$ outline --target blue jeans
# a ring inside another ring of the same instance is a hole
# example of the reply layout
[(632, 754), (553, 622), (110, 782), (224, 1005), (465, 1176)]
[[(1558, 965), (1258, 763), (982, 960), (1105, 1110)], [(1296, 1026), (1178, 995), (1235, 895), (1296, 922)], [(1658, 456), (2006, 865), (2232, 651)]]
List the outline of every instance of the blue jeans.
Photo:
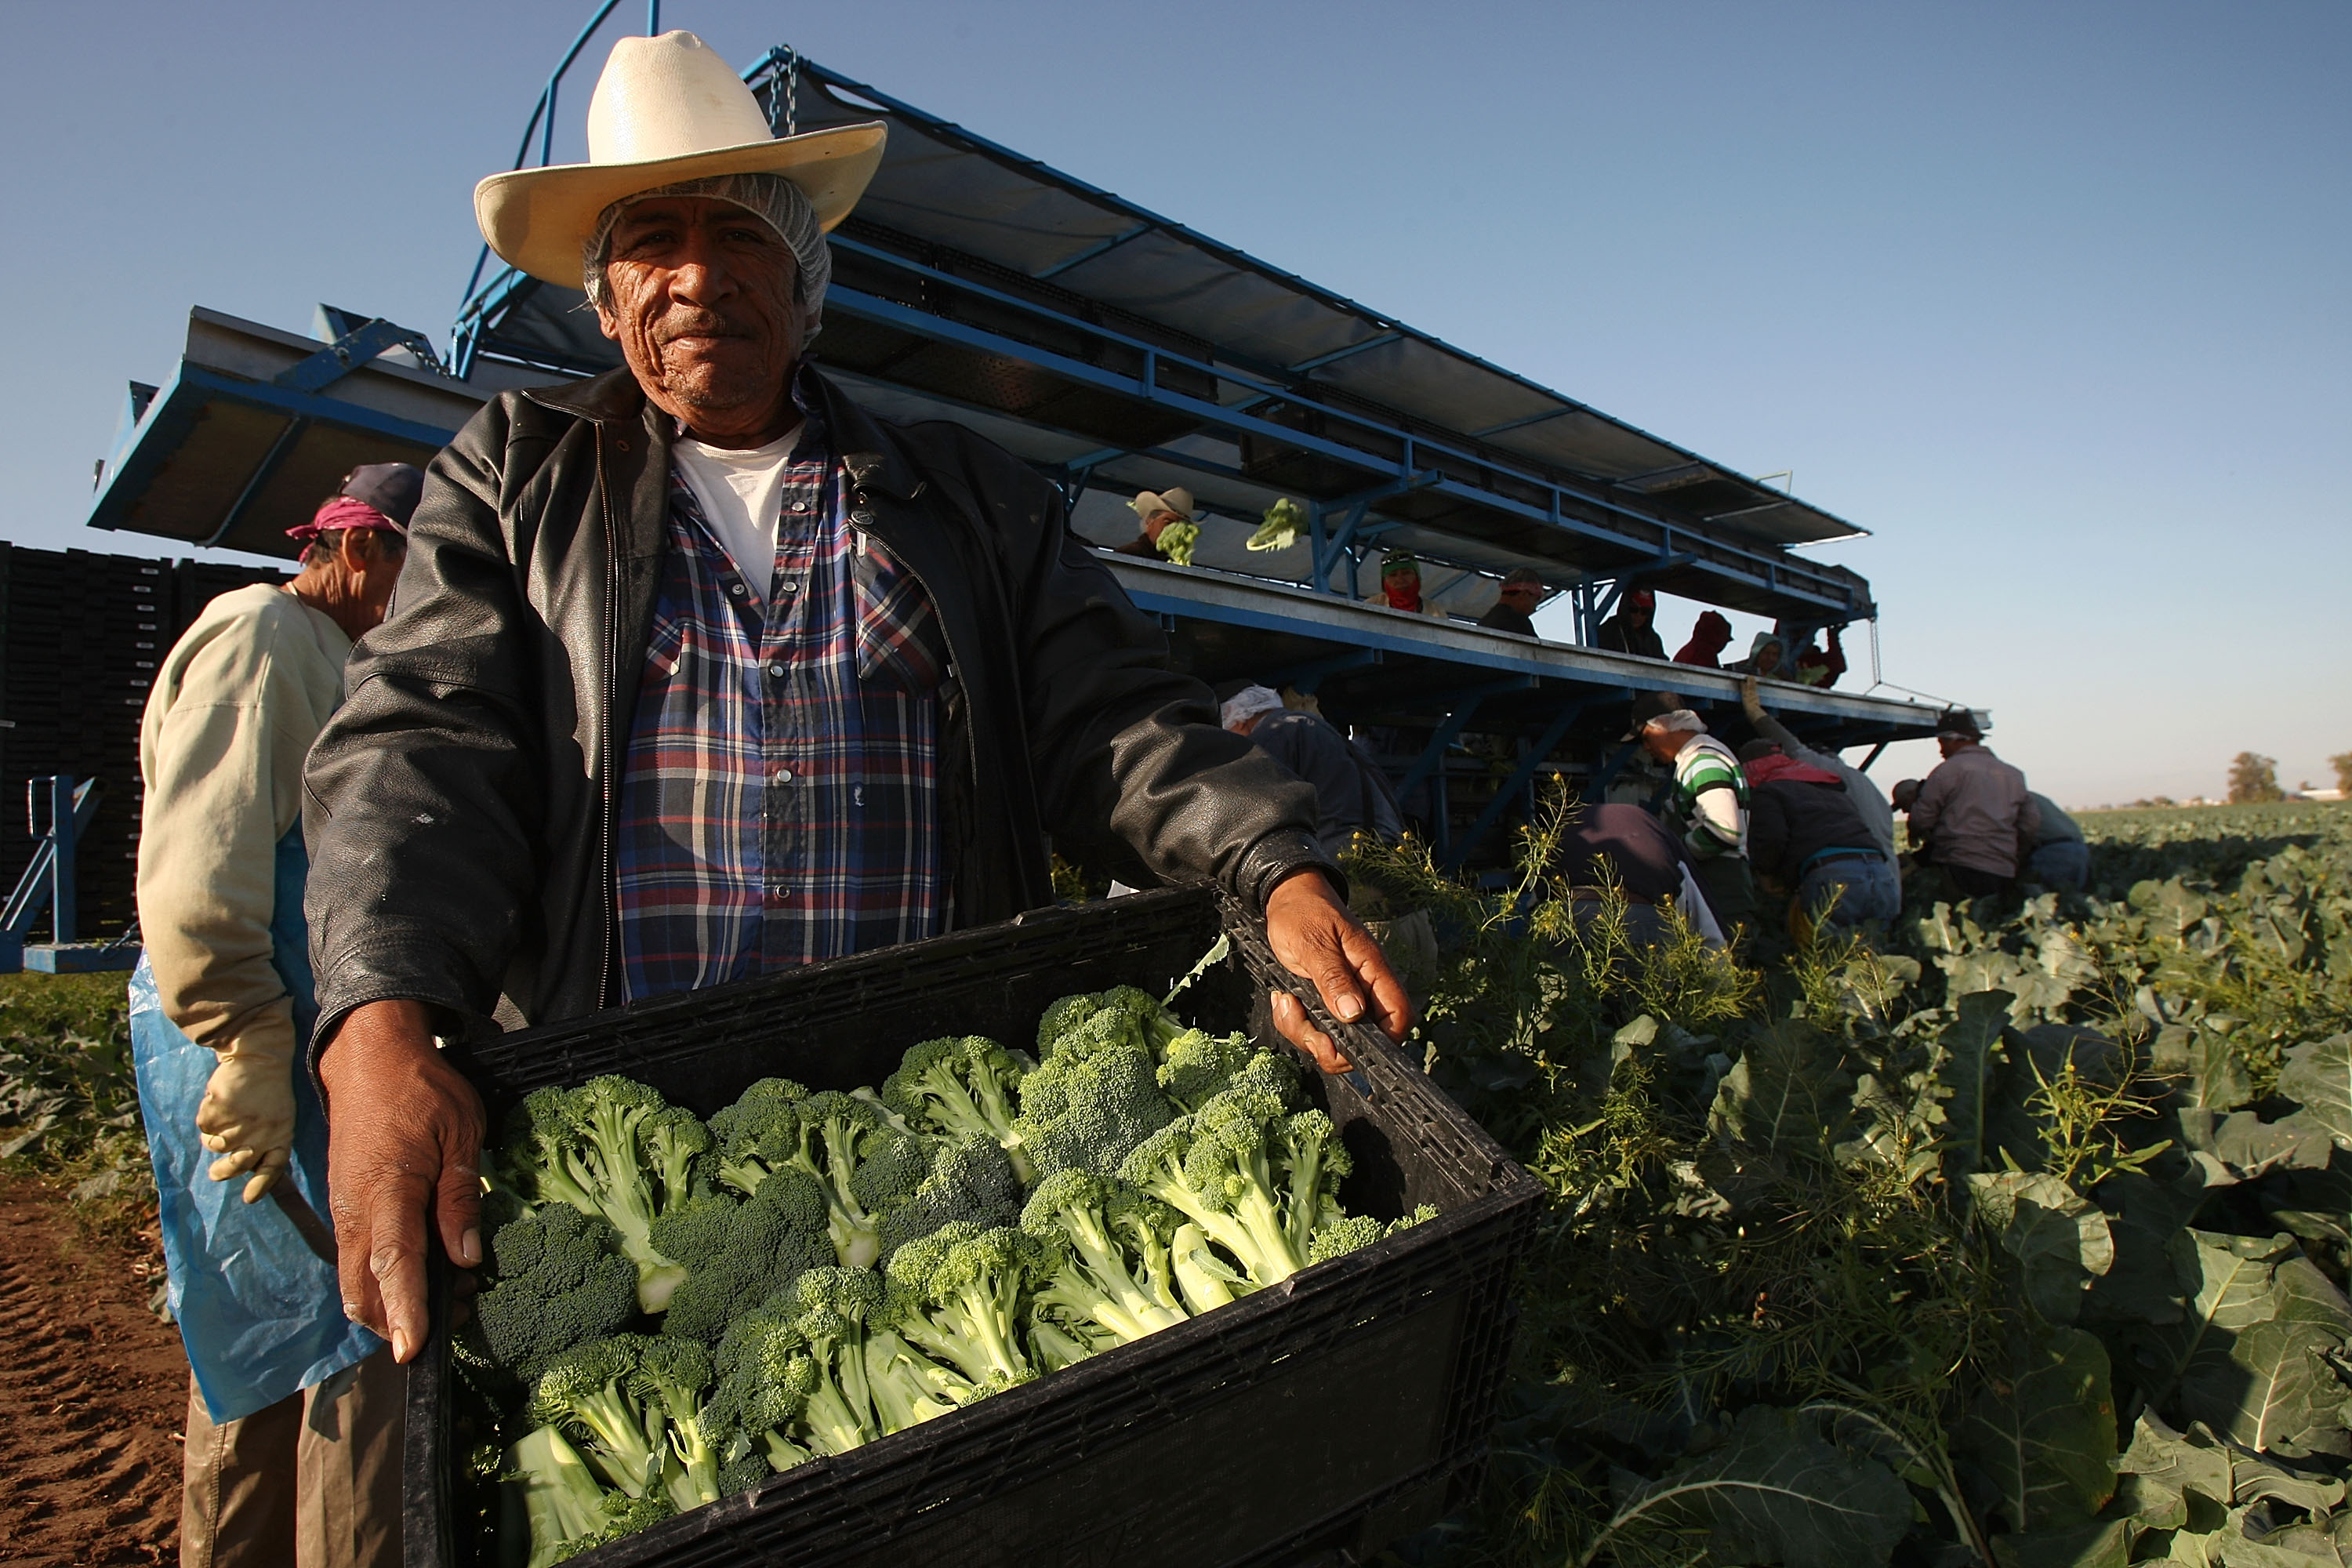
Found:
[(1800, 908), (1811, 913), (1834, 895), (1837, 902), (1827, 917), (1832, 925), (1850, 928), (1870, 921), (1891, 921), (1899, 915), (1901, 903), (1899, 884), (1893, 866), (1882, 855), (1851, 856), (1817, 861), (1801, 875), (1797, 892)]
[(2080, 890), (2085, 886), (2089, 864), (2088, 846), (2080, 840), (2058, 840), (2041, 845), (2032, 852), (2026, 875), (2044, 888), (2054, 889)]

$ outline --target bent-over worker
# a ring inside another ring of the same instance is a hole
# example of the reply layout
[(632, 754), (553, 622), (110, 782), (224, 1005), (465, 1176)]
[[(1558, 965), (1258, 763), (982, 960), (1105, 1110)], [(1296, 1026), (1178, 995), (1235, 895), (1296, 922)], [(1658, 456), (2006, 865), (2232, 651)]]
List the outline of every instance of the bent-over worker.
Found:
[(1733, 752), (1707, 731), (1706, 721), (1674, 693), (1657, 691), (1637, 698), (1633, 706), (1633, 734), (1651, 758), (1673, 768), (1673, 784), (1663, 809), (1667, 825), (1677, 834), (1708, 905), (1728, 936), (1736, 924), (1755, 931), (1759, 908), (1748, 851), (1749, 820), (1748, 783)]
[(1970, 710), (1954, 708), (1938, 716), (1936, 738), (1944, 761), (1908, 795), (1908, 838), (1930, 863), (1941, 868), (1961, 895), (1970, 899), (2008, 892), (2029, 857), (2040, 829), (2039, 814), (2021, 773), (1982, 745), (1982, 730)]
[(2032, 879), (2047, 889), (2079, 891), (2086, 885), (2089, 868), (2089, 850), (2085, 836), (2074, 820), (2046, 795), (2029, 790), (2029, 799), (2039, 821), (2026, 870)]
[(1580, 804), (1563, 820), (1557, 865), (1568, 889), (1572, 918), (1581, 931), (1598, 921), (1612, 896), (1623, 899), (1626, 936), (1634, 946), (1655, 945), (1671, 940), (1673, 931), (1662, 910), (1671, 902), (1679, 908), (1688, 923), (1708, 941), (1720, 946), (1726, 935), (1694, 877), (1684, 847), (1652, 814), (1632, 804)]
[(1749, 856), (1759, 881), (1790, 901), (1792, 921), (1820, 922), (1852, 928), (1869, 921), (1891, 921), (1900, 913), (1901, 893), (1890, 856), (1876, 845), (1845, 781), (1832, 772), (1786, 755), (1773, 740), (1759, 737), (1742, 746), (1738, 757), (1749, 782)]
[[(584, 289), (625, 367), (591, 381), (498, 395), (430, 466), (395, 614), (354, 656), (351, 697), (310, 756), (313, 938), (346, 1304), (409, 1360), (425, 1337), (424, 1240), (428, 1221), (462, 1268), (479, 1264), (480, 1100), (435, 1040), (580, 1017), (604, 1007), (1008, 919), (1055, 901), (1045, 841), (1137, 884), (1213, 880), (1265, 920), (1272, 952), (1316, 984), (1332, 1015), (1403, 1035), (1410, 1007), (1385, 959), (1344, 903), (1345, 882), (1316, 839), (1313, 793), (1218, 721), (1209, 690), (1169, 668), (1164, 637), (1066, 525), (1060, 494), (1024, 462), (960, 426), (877, 421), (805, 360), (830, 275), (825, 231), (845, 216), (881, 157), (884, 126), (856, 123), (777, 139), (740, 77), (690, 33), (618, 41), (589, 109), (590, 163), (501, 173), (477, 187), (477, 214), (494, 250), (530, 275)], [(1332, 1071), (1346, 1060), (1286, 990), (1271, 998), (1276, 1026)]]
[[(293, 536), (303, 542), (300, 574), (280, 588), (258, 584), (215, 597), (171, 649), (158, 672), (142, 722), (142, 769), (146, 786), (137, 870), (140, 924), (159, 1008), (181, 1037), (217, 1055), (197, 1104), (149, 1111), (192, 1116), (214, 1183), (239, 1181), (252, 1215), (222, 1211), (219, 1195), (189, 1189), (164, 1169), (164, 1151), (183, 1147), (184, 1127), (150, 1125), (179, 1310), (193, 1368), (184, 1445), (181, 1562), (212, 1567), (397, 1563), (404, 1381), (380, 1341), (345, 1322), (331, 1267), (301, 1251), (284, 1205), (323, 1197), (324, 1127), (300, 1055), (314, 1013), (302, 907), (301, 767), (310, 744), (343, 697), (343, 667), (354, 640), (382, 620), (404, 554), (403, 528), (415, 504), (421, 475), (406, 464), (362, 467)], [(310, 1266), (289, 1279), (271, 1261), (282, 1252)], [(142, 1038), (142, 1089), (160, 1082)], [(307, 1279), (313, 1300), (272, 1300)], [(298, 1144), (310, 1168), (295, 1173)]]
[(1849, 800), (1861, 816), (1873, 843), (1883, 854), (1890, 868), (1897, 868), (1899, 889), (1898, 845), (1892, 805), (1871, 778), (1835, 752), (1809, 747), (1763, 708), (1758, 679), (1751, 674), (1741, 680), (1742, 709), (1759, 738), (1771, 742), (1784, 756), (1833, 774), (1843, 783)]

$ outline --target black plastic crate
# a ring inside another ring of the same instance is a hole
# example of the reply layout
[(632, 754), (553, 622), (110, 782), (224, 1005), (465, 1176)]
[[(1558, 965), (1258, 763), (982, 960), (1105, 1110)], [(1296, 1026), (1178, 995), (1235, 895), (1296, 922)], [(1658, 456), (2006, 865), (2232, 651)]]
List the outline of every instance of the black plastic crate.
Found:
[[(1125, 983), (1166, 989), (1225, 931), (1235, 953), (1196, 981), (1177, 1005), (1187, 1019), (1272, 1042), (1266, 987), (1290, 988), (1360, 1064), (1342, 1079), (1308, 1073), (1308, 1091), (1338, 1121), (1357, 1166), (1342, 1195), (1349, 1210), (1391, 1218), (1429, 1203), (1439, 1217), (1209, 1314), (836, 1458), (823, 1458), (575, 1561), (593, 1568), (656, 1564), (698, 1568), (901, 1568), (911, 1562), (966, 1568), (1150, 1568), (1353, 1561), (1442, 1515), (1474, 1488), (1509, 1348), (1511, 1268), (1531, 1233), (1540, 1186), (1373, 1031), (1336, 1025), (1266, 950), (1259, 926), (1206, 890), (1172, 890), (1031, 914), (1005, 924), (607, 1013), (582, 1024), (509, 1035), (463, 1055), (494, 1119), (530, 1089), (624, 1072), (707, 1117), (761, 1076), (786, 1075), (822, 1088), (878, 1084), (914, 1041), (972, 1032), (1028, 1047), (1043, 1007), (1059, 995)], [(406, 1568), (488, 1568), (498, 1557), (473, 1531), (454, 1529), (451, 1459), (466, 1444), (453, 1430), (447, 1349), (437, 1329), (410, 1372), (404, 1509)]]

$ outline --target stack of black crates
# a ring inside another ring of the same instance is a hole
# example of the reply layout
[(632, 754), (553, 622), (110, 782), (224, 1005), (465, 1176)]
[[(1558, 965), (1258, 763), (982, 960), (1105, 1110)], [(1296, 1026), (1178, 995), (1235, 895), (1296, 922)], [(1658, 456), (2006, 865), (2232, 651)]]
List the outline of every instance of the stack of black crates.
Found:
[(79, 939), (120, 936), (132, 921), (140, 803), (139, 731), (147, 694), (164, 654), (211, 598), (249, 584), (284, 582), (291, 574), (261, 567), (26, 548), (0, 542), (0, 716), (14, 726), (0, 730), (0, 893), (15, 886), (37, 845), (25, 819), (26, 780), (58, 773), (102, 781), (103, 802), (80, 847), (76, 864)]

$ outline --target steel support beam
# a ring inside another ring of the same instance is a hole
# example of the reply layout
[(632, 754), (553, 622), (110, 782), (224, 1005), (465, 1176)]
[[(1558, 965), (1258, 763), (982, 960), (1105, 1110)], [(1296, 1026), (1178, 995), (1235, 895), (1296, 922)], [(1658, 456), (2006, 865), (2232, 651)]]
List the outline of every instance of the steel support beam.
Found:
[(1453, 695), (1453, 708), (1398, 786), (1400, 798), (1409, 794), (1442, 765), (1444, 754), (1472, 721), (1480, 707), (1488, 697), (1537, 689), (1538, 682), (1532, 676), (1521, 676), (1461, 689)]
[(1445, 863), (1448, 869), (1458, 870), (1468, 856), (1501, 819), (1509, 806), (1528, 786), (1567, 731), (1589, 705), (1583, 702), (1568, 703), (1532, 743), (1532, 748), (1459, 843), (1446, 847)]
[(1591, 776), (1587, 786), (1587, 798), (1598, 801), (1617, 775), (1640, 749), (1640, 741), (1624, 742), (1615, 752), (1608, 756)]
[(1881, 740), (1870, 752), (1857, 767), (1857, 771), (1866, 773), (1868, 770), (1884, 752), (1891, 742)]
[(1304, 695), (1314, 694), (1327, 676), (1380, 665), (1383, 660), (1381, 650), (1361, 647), (1270, 672), (1260, 677), (1262, 683), (1278, 689), (1286, 684)]

